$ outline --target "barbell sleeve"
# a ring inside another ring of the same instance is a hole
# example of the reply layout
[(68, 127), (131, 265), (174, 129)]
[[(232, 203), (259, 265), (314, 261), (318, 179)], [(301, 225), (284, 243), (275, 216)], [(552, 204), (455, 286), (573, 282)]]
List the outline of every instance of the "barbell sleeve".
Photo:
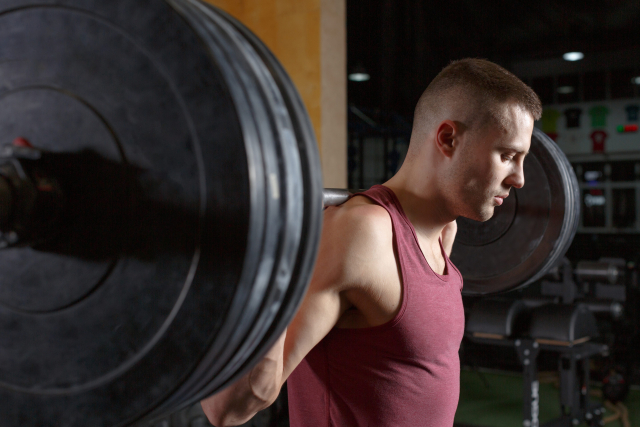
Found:
[(346, 189), (324, 188), (323, 191), (323, 207), (339, 205), (347, 201), (352, 194)]

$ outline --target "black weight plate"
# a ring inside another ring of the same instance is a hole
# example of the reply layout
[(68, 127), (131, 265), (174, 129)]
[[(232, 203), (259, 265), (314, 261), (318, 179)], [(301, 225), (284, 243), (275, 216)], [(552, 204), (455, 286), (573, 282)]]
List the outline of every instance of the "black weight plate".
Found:
[[(10, 426), (124, 425), (169, 402), (184, 385), (197, 372), (220, 384), (228, 380), (218, 377), (260, 321), (280, 318), (262, 303), (268, 298), (280, 313), (291, 291), (281, 292), (301, 252), (314, 253), (317, 240), (304, 243), (309, 249), (300, 250), (297, 240), (310, 215), (295, 215), (303, 210), (303, 182), (318, 182), (318, 162), (309, 161), (317, 179), (303, 181), (301, 160), (289, 147), (299, 144), (292, 135), (286, 145), (279, 138), (295, 127), (273, 117), (273, 96), (259, 86), (262, 65), (255, 62), (233, 70), (237, 78), (231, 79), (227, 66), (238, 52), (221, 45), (217, 52), (203, 38), (203, 34), (165, 2), (148, 0), (99, 2), (88, 0), (32, 1), (0, 0), (0, 106), (4, 112), (0, 127), (8, 140), (23, 135), (37, 146), (51, 151), (48, 166), (60, 179), (69, 203), (59, 239), (37, 248), (14, 248), (0, 252), (3, 285), (0, 294), (0, 424)], [(260, 353), (260, 344), (271, 339), (254, 333), (254, 344), (242, 350), (248, 356)], [(290, 155), (281, 161), (283, 149)]]
[[(71, 217), (63, 238), (50, 248), (12, 249), (0, 254), (4, 272), (30, 267), (31, 277), (2, 275), (10, 289), (30, 288), (56, 294), (61, 301), (45, 307), (38, 299), (35, 306), (17, 305), (15, 298), (5, 302), (0, 312), (1, 348), (1, 425), (111, 425), (138, 416), (164, 397), (182, 379), (184, 369), (194, 365), (212, 330), (193, 331), (195, 323), (218, 327), (233, 290), (233, 282), (220, 282), (214, 299), (214, 283), (193, 276), (214, 273), (197, 269), (200, 246), (198, 241), (206, 207), (204, 193), (212, 190), (207, 173), (218, 174), (233, 167), (247, 170), (243, 153), (214, 153), (220, 159), (206, 165), (214, 172), (205, 171), (200, 142), (220, 137), (219, 146), (243, 139), (225, 90), (205, 56), (198, 52), (198, 40), (180, 27), (182, 23), (162, 2), (65, 2), (29, 7), (29, 2), (3, 2), (0, 28), (4, 39), (0, 49), (3, 111), (18, 108), (18, 116), (2, 118), (3, 136), (24, 135), (36, 145), (59, 154), (73, 174), (61, 177), (68, 196)], [(228, 239), (244, 246), (248, 221), (248, 203), (237, 196), (247, 192), (247, 178), (232, 195), (221, 192), (219, 200), (229, 199), (234, 210), (225, 214), (237, 218), (238, 231), (229, 230)], [(226, 274), (239, 276), (244, 259), (232, 253), (226, 256)], [(100, 279), (78, 274), (84, 269), (99, 271)], [(111, 236), (88, 233), (94, 224)], [(163, 234), (159, 241), (144, 241), (153, 232)], [(209, 79), (209, 93), (200, 92), (203, 81)], [(124, 236), (118, 226), (136, 234)], [(96, 173), (106, 168), (114, 174)], [(79, 290), (64, 298), (69, 289)], [(212, 296), (200, 295), (206, 288)], [(174, 58), (183, 63), (173, 67)], [(59, 120), (60, 111), (68, 122)]]
[[(217, 17), (213, 17), (217, 22), (211, 22), (200, 13), (187, 7), (189, 2), (173, 2), (174, 6), (182, 13), (209, 47), (229, 86), (236, 108), (245, 113), (240, 115), (247, 151), (252, 153), (257, 162), (254, 167), (260, 169), (256, 175), (264, 176), (261, 184), (251, 186), (256, 190), (255, 199), (269, 193), (272, 197), (265, 197), (262, 203), (268, 206), (264, 218), (259, 215), (254, 222), (254, 231), (250, 231), (249, 237), (259, 244), (257, 251), (245, 260), (245, 267), (238, 286), (247, 290), (238, 293), (231, 307), (228, 319), (217, 339), (210, 347), (210, 354), (200, 364), (192, 376), (170, 400), (182, 400), (193, 393), (193, 381), (197, 382), (196, 388), (216, 380), (222, 382), (233, 373), (232, 364), (241, 354), (243, 346), (254, 344), (249, 338), (256, 332), (256, 324), (264, 323), (264, 303), (272, 295), (271, 276), (279, 256), (279, 244), (286, 221), (285, 213), (279, 210), (282, 201), (288, 200), (285, 176), (278, 168), (278, 138), (271, 139), (267, 136), (279, 130), (272, 116), (273, 102), (278, 103), (269, 97), (275, 94), (265, 91), (264, 70), (259, 66), (252, 68), (251, 60), (242, 48), (243, 40)], [(258, 225), (268, 232), (262, 237), (255, 229)], [(290, 165), (290, 159), (285, 159), (281, 165)], [(299, 165), (299, 160), (293, 159), (295, 164)]]
[[(274, 265), (272, 274), (254, 278), (254, 284), (269, 279), (269, 290), (260, 301), (261, 307), (252, 313), (244, 313), (241, 326), (235, 324), (234, 340), (219, 343), (227, 350), (223, 357), (210, 355), (200, 365), (198, 369), (172, 398), (169, 405), (179, 402), (183, 405), (206, 396), (241, 375), (261, 357), (288, 324), (304, 293), (309, 279), (319, 240), (321, 209), (319, 194), (321, 190), (321, 178), (318, 167), (317, 149), (311, 125), (293, 85), (280, 66), (263, 44), (234, 19), (214, 8), (195, 1), (173, 3), (212, 47), (212, 51), (233, 46), (234, 52), (242, 55), (235, 58), (232, 67), (245, 67), (260, 64), (259, 70), (253, 72), (256, 78), (253, 95), (262, 94), (269, 100), (268, 112), (278, 124), (277, 146), (275, 152), (281, 168), (285, 169), (281, 174), (281, 201), (283, 205), (281, 243), (277, 250), (272, 251)], [(277, 222), (273, 220), (269, 224), (272, 229)], [(226, 79), (233, 79), (233, 72)], [(301, 160), (304, 168), (300, 167)]]
[(574, 237), (580, 215), (579, 190), (577, 180), (569, 162), (554, 142), (538, 129), (534, 129), (530, 151), (524, 163), (525, 186), (520, 189), (513, 189), (503, 205), (495, 208), (494, 216), (486, 222), (479, 222), (463, 218), (458, 218), (458, 231), (452, 252), (451, 259), (464, 276), (463, 294), (478, 295), (507, 291), (525, 286), (540, 278), (562, 258)]
[[(227, 369), (236, 373), (229, 381), (241, 375), (271, 347), (292, 319), (306, 291), (317, 253), (322, 215), (322, 178), (317, 167), (319, 163), (317, 148), (312, 126), (302, 102), (293, 84), (279, 62), (260, 40), (238, 21), (212, 6), (195, 1), (189, 0), (192, 4), (198, 4), (205, 15), (215, 14), (220, 16), (232, 25), (250, 44), (249, 51), (257, 53), (270, 73), (278, 87), (291, 119), (297, 147), (283, 147), (284, 150), (293, 150), (300, 155), (302, 166), (302, 181), (304, 189), (303, 204), (300, 208), (304, 211), (302, 235), (295, 237), (301, 241), (294, 266), (288, 260), (284, 265), (286, 271), (293, 271), (288, 281), (276, 276), (274, 283), (277, 296), (282, 299), (276, 316), (255, 326), (254, 336), (262, 336), (260, 344), (254, 345), (251, 355), (240, 353), (235, 359), (243, 365), (228, 364)], [(275, 314), (278, 305), (267, 300), (263, 304), (270, 314)], [(197, 396), (204, 397), (219, 386), (213, 382)], [(288, 137), (283, 141), (291, 141)]]

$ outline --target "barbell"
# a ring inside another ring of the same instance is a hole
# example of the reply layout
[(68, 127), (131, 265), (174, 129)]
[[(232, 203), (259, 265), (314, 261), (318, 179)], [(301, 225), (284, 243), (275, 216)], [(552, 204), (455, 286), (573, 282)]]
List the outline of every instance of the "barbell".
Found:
[[(317, 148), (310, 121), (291, 81), (270, 51), (240, 23), (214, 7), (195, 0), (0, 0), (0, 134), (7, 138), (23, 137), (39, 149), (9, 147), (1, 157), (0, 200), (11, 200), (2, 229), (0, 304), (0, 426), (123, 426), (184, 407), (216, 392), (248, 371), (286, 328), (305, 294), (317, 252), (322, 219), (323, 191)], [(545, 225), (557, 243), (533, 253), (542, 260), (542, 270), (563, 252), (575, 231), (575, 213), (566, 207), (575, 185), (569, 169), (560, 174), (568, 187), (555, 188), (552, 164), (567, 161), (559, 151), (536, 150), (531, 150), (549, 184), (541, 191), (549, 196)], [(523, 215), (536, 215), (535, 199), (526, 195), (528, 184), (513, 199), (518, 201), (507, 217), (484, 234), (495, 239), (488, 243), (472, 233), (483, 224), (459, 223), (460, 246), (493, 247), (519, 225)], [(505, 290), (523, 284), (512, 281), (507, 285), (487, 281), (483, 291)], [(462, 250), (458, 265), (474, 254)], [(549, 147), (538, 131), (533, 136)]]

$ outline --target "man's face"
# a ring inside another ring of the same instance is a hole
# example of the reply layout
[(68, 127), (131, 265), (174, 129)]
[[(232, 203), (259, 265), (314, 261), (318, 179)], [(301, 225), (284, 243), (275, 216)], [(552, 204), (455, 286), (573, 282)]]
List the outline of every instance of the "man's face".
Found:
[(491, 124), (482, 129), (468, 134), (463, 139), (457, 159), (455, 177), (456, 199), (453, 203), (459, 215), (478, 221), (486, 221), (493, 216), (494, 208), (502, 204), (504, 198), (508, 196), (512, 187), (520, 188), (524, 185), (523, 162), (529, 150), (533, 128), (533, 119), (530, 114), (518, 106), (510, 105), (505, 108), (505, 117), (506, 131), (497, 124)]

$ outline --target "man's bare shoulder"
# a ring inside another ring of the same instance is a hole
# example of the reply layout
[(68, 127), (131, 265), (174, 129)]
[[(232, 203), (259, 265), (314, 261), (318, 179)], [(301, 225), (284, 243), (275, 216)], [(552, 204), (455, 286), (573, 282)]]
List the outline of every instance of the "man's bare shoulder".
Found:
[(320, 254), (317, 267), (319, 271), (332, 273), (331, 285), (336, 286), (342, 290), (355, 286), (367, 281), (367, 277), (377, 275), (380, 268), (387, 268), (387, 264), (394, 262), (392, 236), (393, 232), (391, 219), (385, 208), (375, 204), (365, 197), (357, 196), (340, 206), (327, 208), (324, 215), (323, 233)]
[(391, 219), (385, 208), (374, 203), (370, 200), (363, 196), (356, 196), (340, 206), (328, 208), (325, 212), (324, 227), (328, 229), (335, 238), (342, 240), (355, 238), (359, 241), (374, 243), (380, 239), (387, 240), (392, 234), (392, 226)]

